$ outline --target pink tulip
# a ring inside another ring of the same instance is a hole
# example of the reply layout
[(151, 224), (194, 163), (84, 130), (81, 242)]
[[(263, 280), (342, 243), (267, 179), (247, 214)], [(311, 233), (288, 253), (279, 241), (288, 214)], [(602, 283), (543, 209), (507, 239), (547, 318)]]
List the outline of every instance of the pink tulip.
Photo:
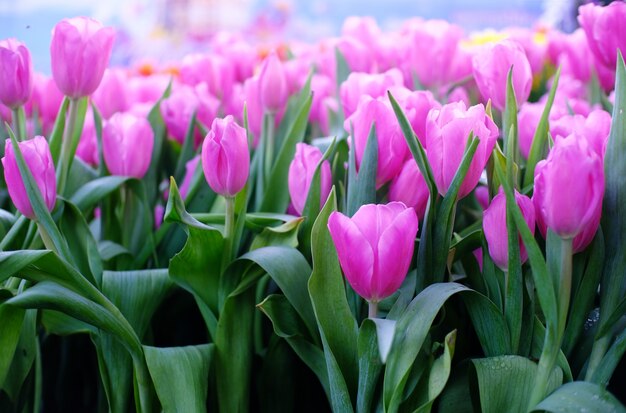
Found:
[(559, 31), (550, 31), (548, 51), (552, 63), (556, 66), (561, 66), (561, 78), (566, 77), (572, 77), (583, 82), (588, 82), (591, 76), (593, 65), (593, 58), (583, 29), (578, 29), (570, 34), (565, 34)]
[[(196, 113), (196, 120), (206, 125), (210, 125), (215, 118), (220, 104), (219, 100), (213, 96), (208, 92), (206, 84), (203, 83), (193, 87), (181, 85), (173, 90), (170, 96), (162, 101), (160, 107), (161, 113), (169, 133), (174, 139), (182, 145), (183, 144), (194, 112)], [(194, 141), (197, 147), (202, 139), (202, 135), (196, 127), (194, 134)]]
[(343, 110), (346, 117), (351, 116), (356, 110), (361, 98), (365, 95), (369, 96), (373, 98), (384, 97), (387, 91), (395, 86), (403, 86), (403, 74), (397, 69), (392, 69), (384, 73), (378, 74), (358, 73), (354, 72), (349, 75), (345, 82), (340, 85), (340, 99)]
[(597, 70), (601, 80), (604, 77), (602, 72), (606, 72), (611, 73), (613, 78), (603, 84), (607, 90), (612, 88), (617, 61), (617, 51), (626, 52), (626, 5), (622, 2), (614, 2), (605, 7), (602, 7), (591, 4), (582, 5), (579, 9), (579, 13), (578, 20), (585, 33), (589, 47), (594, 56)]
[(406, 40), (405, 63), (405, 74), (409, 75), (408, 79), (412, 78), (410, 74), (415, 71), (421, 84), (427, 87), (443, 86), (453, 81), (452, 70), (454, 66), (450, 64), (455, 60), (459, 43), (463, 36), (463, 31), (460, 27), (441, 20), (409, 20), (405, 25), (404, 31)]
[(436, 100), (430, 91), (411, 91), (401, 86), (395, 87), (390, 91), (403, 109), (416, 135), (423, 147), (426, 147), (426, 121), (429, 111), (434, 108), (441, 108), (441, 104)]
[(601, 159), (604, 159), (604, 154), (610, 130), (611, 122), (611, 115), (603, 110), (595, 109), (586, 117), (582, 115), (566, 115), (550, 123), (550, 132), (554, 140), (563, 139), (574, 133), (578, 134), (586, 139), (592, 150), (599, 155)]
[(441, 109), (433, 109), (429, 112), (426, 125), (427, 157), (433, 170), (434, 178), (440, 194), (444, 195), (447, 191), (462, 160), (468, 139), (471, 131), (475, 138), (479, 139), (479, 143), (467, 173), (458, 193), (458, 200), (467, 195), (475, 188), (491, 154), (498, 136), (498, 130), (495, 124), (486, 114), (482, 104), (477, 105), (467, 108), (463, 102), (456, 102), (444, 105)]
[(512, 28), (507, 31), (510, 39), (518, 43), (522, 48), (529, 62), (531, 68), (532, 74), (540, 76), (547, 59), (548, 49), (548, 43), (544, 33), (541, 30), (524, 28)]
[(33, 67), (30, 53), (24, 44), (14, 39), (0, 40), (0, 102), (10, 108), (15, 109), (26, 103), (29, 99), (33, 89)]
[(242, 190), (247, 181), (250, 167), (250, 158), (246, 133), (245, 129), (236, 124), (232, 116), (228, 116), (222, 119), (217, 118), (213, 121), (211, 128), (203, 143), (202, 150), (202, 165), (206, 180), (213, 191), (227, 197), (232, 197)]
[[(483, 213), (483, 231), (487, 242), (490, 255), (494, 263), (503, 271), (507, 271), (508, 265), (508, 231), (506, 221), (506, 196), (502, 191), (494, 197), (490, 205)], [(534, 235), (535, 227), (535, 209), (532, 200), (526, 196), (515, 191), (515, 200), (530, 230)], [(520, 243), (520, 257), (522, 265), (527, 260), (528, 256), (523, 243)]]
[(109, 172), (114, 175), (128, 176), (140, 179), (145, 175), (150, 165), (154, 143), (154, 133), (147, 119), (128, 113), (117, 113), (104, 125), (102, 134), (104, 159)]
[(429, 189), (423, 176), (415, 160), (411, 158), (406, 161), (397, 176), (391, 182), (389, 190), (389, 201), (399, 201), (410, 207), (414, 208), (419, 220), (423, 220), (430, 194)]
[(478, 186), (477, 186), (474, 192), (474, 196), (475, 196), (478, 203), (483, 211), (487, 209), (489, 206), (490, 202), (489, 193), (489, 188), (486, 186), (480, 185)]
[[(53, 210), (56, 202), (56, 178), (54, 165), (49, 147), (45, 138), (41, 136), (37, 136), (30, 140), (19, 142), (19, 146), (27, 166), (30, 171), (41, 194), (44, 202), (50, 212)], [(31, 219), (35, 219), (35, 215), (27, 194), (19, 169), (11, 141), (8, 138), (5, 142), (5, 155), (2, 159), (2, 164), (4, 168), (4, 175), (9, 195), (15, 206), (23, 215)]]
[(408, 151), (407, 145), (394, 112), (387, 100), (376, 99), (366, 96), (360, 103), (355, 113), (344, 122), (345, 131), (354, 132), (356, 161), (357, 169), (361, 163), (372, 124), (375, 124), (378, 144), (378, 154), (376, 188), (380, 187), (397, 175)]
[(154, 74), (149, 76), (131, 76), (127, 81), (127, 94), (129, 106), (139, 103), (147, 103), (154, 105), (163, 95), (170, 82), (170, 76), (158, 74)]
[(52, 130), (60, 108), (63, 99), (63, 95), (59, 90), (56, 84), (52, 78), (36, 73), (34, 79), (34, 83), (33, 92), (31, 96), (32, 110), (36, 110), (41, 119), (42, 127), (44, 134), (49, 134)]
[(180, 74), (180, 79), (183, 83), (191, 86), (195, 86), (201, 83), (206, 83), (210, 93), (216, 97), (225, 98), (231, 93), (234, 81), (234, 76), (233, 69), (229, 62), (222, 56), (215, 54), (193, 54), (184, 57), (181, 63)]
[[(302, 215), (309, 192), (315, 170), (323, 155), (321, 151), (316, 147), (302, 143), (297, 143), (295, 155), (290, 165), (288, 175), (288, 187), (293, 206), (298, 215)], [(330, 164), (326, 159), (322, 164), (320, 178), (320, 205), (324, 204), (330, 192), (332, 183)]]
[(538, 163), (535, 172), (535, 185), (533, 199), (540, 228), (546, 226), (562, 238), (573, 238), (585, 230), (587, 226), (595, 226), (592, 233), (595, 233), (601, 212), (602, 200), (604, 193), (604, 173), (603, 162), (590, 146), (585, 138), (571, 134), (568, 138), (556, 140), (546, 159)]
[(309, 119), (313, 123), (317, 123), (320, 127), (321, 131), (325, 135), (329, 133), (329, 118), (328, 113), (329, 109), (327, 105), (329, 99), (334, 100), (334, 85), (331, 79), (325, 75), (313, 74), (311, 82), (311, 89), (313, 93), (313, 96)]
[(275, 53), (271, 53), (264, 61), (259, 76), (259, 97), (264, 111), (270, 113), (275, 113), (281, 111), (286, 106), (289, 93), (286, 75), (285, 71), (281, 62)]
[(51, 55), (52, 75), (58, 87), (63, 94), (72, 98), (87, 96), (93, 93), (99, 85), (109, 61), (115, 36), (114, 28), (104, 26), (99, 22), (90, 18), (82, 17), (69, 19), (65, 19), (58, 23), (53, 29), (50, 49)]
[(341, 267), (349, 283), (358, 294), (370, 302), (377, 302), (393, 294), (402, 284), (412, 260), (415, 238), (418, 228), (418, 221), (414, 210), (398, 202), (392, 202), (386, 205), (364, 205), (350, 218), (338, 212), (333, 212), (328, 219), (328, 228), (336, 248)]
[(103, 76), (102, 81), (96, 90), (92, 95), (92, 100), (95, 105), (104, 119), (108, 119), (114, 114), (118, 112), (122, 112), (127, 110), (129, 106), (127, 95), (127, 78), (124, 72), (119, 69), (106, 69)]
[(506, 40), (501, 42), (484, 46), (475, 53), (472, 61), (474, 77), (484, 101), (491, 99), (493, 106), (500, 110), (504, 109), (506, 102), (507, 79), (509, 70), (513, 67), (512, 83), (518, 106), (528, 99), (532, 85), (532, 73), (528, 59), (521, 46), (515, 42)]

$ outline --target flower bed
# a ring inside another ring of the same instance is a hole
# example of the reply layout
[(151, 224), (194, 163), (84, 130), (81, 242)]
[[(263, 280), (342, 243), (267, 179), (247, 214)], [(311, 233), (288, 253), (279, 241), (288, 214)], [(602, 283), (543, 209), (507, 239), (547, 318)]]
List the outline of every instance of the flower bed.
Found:
[(115, 31), (87, 17), (62, 20), (51, 33), (52, 79), (34, 72), (27, 47), (14, 39), (0, 41), (0, 116), (5, 120), (0, 197), (0, 411), (292, 411), (589, 412), (626, 411), (619, 365), (625, 350), (626, 224), (621, 209), (626, 198), (626, 68), (619, 50), (625, 50), (626, 3), (616, 2), (604, 8), (590, 4), (579, 8), (581, 28), (570, 35), (547, 29), (511, 29), (495, 34), (465, 35), (460, 28), (442, 21), (408, 20), (394, 32), (382, 32), (371, 18), (348, 18), (341, 37), (310, 44), (277, 45), (268, 51), (235, 35), (215, 35), (204, 52), (167, 65), (140, 64), (127, 68), (107, 68)]

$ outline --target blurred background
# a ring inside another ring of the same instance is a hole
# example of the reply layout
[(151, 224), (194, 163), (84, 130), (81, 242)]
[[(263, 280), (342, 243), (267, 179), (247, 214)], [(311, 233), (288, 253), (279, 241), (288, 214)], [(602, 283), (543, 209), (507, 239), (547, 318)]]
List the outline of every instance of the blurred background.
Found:
[(374, 16), (382, 28), (393, 28), (401, 20), (415, 16), (444, 19), (464, 27), (468, 32), (490, 28), (497, 29), (512, 25), (530, 27), (541, 20), (567, 27), (568, 22), (550, 22), (567, 14), (569, 9), (575, 10), (575, 1), (561, 0), (544, 1), (540, 0), (360, 0), (117, 0), (98, 1), (90, 0), (0, 0), (0, 39), (14, 37), (29, 45), (37, 71), (49, 73), (49, 46), (51, 29), (62, 18), (82, 15), (91, 16), (109, 25), (117, 26), (118, 30), (112, 63), (122, 65), (138, 57), (165, 61), (177, 58), (193, 50), (202, 48), (203, 42), (218, 31), (239, 31), (255, 41), (268, 43), (282, 39), (296, 39), (309, 41), (339, 34), (344, 18), (353, 15)]

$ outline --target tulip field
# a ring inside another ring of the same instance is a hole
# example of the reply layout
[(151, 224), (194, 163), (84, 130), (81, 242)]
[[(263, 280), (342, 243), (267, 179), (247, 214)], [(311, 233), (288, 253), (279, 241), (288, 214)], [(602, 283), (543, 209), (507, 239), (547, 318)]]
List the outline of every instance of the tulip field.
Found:
[(65, 18), (54, 27), (50, 37), (51, 76), (35, 72), (28, 46), (17, 39), (0, 39), (0, 153), (2, 160), (0, 187), (0, 412), (443, 412), (626, 412), (626, 150), (626, 3), (616, 1), (605, 7), (587, 3), (578, 9), (579, 28), (571, 34), (542, 26), (472, 33), (445, 21), (410, 18), (385, 32), (373, 18), (353, 17), (345, 21), (340, 36), (306, 44), (295, 40), (263, 43), (239, 33), (216, 33), (199, 51), (169, 62), (133, 61), (126, 67), (109, 66), (117, 31), (88, 17)]

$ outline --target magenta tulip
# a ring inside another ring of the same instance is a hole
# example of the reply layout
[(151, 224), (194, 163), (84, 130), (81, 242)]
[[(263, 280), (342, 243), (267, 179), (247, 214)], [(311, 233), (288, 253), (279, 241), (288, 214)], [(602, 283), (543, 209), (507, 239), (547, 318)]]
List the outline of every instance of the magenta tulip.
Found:
[(218, 118), (214, 120), (210, 130), (204, 141), (202, 148), (202, 165), (206, 180), (213, 191), (226, 197), (233, 197), (245, 187), (248, 178), (250, 166), (250, 158), (246, 133), (245, 129), (236, 124), (232, 116), (227, 116), (222, 119)]
[(415, 239), (418, 228), (418, 220), (414, 210), (398, 202), (392, 202), (386, 205), (364, 205), (350, 218), (338, 212), (333, 212), (328, 219), (328, 228), (336, 248), (341, 267), (352, 288), (364, 299), (376, 303), (394, 293), (401, 285), (405, 278), (412, 259)]
[(403, 109), (414, 131), (422, 146), (426, 148), (426, 124), (427, 116), (431, 109), (436, 108), (441, 108), (441, 104), (436, 100), (430, 91), (411, 91), (403, 87), (395, 87), (390, 91)]
[(467, 108), (463, 102), (456, 102), (444, 105), (441, 109), (432, 109), (428, 115), (426, 127), (427, 157), (431, 165), (439, 193), (445, 195), (462, 160), (470, 132), (479, 140), (479, 144), (458, 194), (458, 200), (467, 195), (475, 188), (491, 154), (498, 136), (498, 130), (492, 119), (486, 115), (485, 110), (482, 104), (477, 105)]
[(32, 92), (33, 86), (33, 67), (30, 53), (24, 44), (14, 39), (0, 40), (0, 102), (11, 109), (15, 109), (27, 102)]
[(94, 123), (93, 113), (89, 110), (86, 115), (81, 136), (76, 151), (76, 156), (80, 158), (83, 161), (93, 166), (98, 165), (99, 161), (98, 147), (95, 124)]
[(201, 83), (207, 83), (208, 91), (213, 95), (224, 99), (231, 93), (234, 81), (234, 75), (232, 65), (223, 57), (216, 54), (194, 54), (184, 57), (181, 63), (180, 74), (180, 80), (184, 83), (191, 86), (195, 86)]
[(590, 146), (601, 159), (604, 159), (604, 154), (610, 130), (611, 122), (611, 115), (603, 110), (595, 109), (586, 117), (582, 115), (570, 115), (564, 116), (550, 123), (550, 132), (554, 140), (568, 137), (574, 132), (585, 138)]
[(411, 158), (405, 162), (397, 176), (391, 182), (389, 190), (389, 201), (399, 201), (410, 207), (414, 208), (420, 221), (424, 218), (426, 209), (430, 194), (429, 189), (423, 176), (415, 160)]
[(146, 173), (150, 165), (154, 143), (154, 133), (147, 119), (128, 113), (116, 113), (104, 126), (102, 134), (104, 160), (110, 173), (114, 175), (127, 176), (141, 179)]
[[(494, 263), (503, 271), (507, 271), (508, 265), (508, 231), (506, 223), (506, 195), (502, 192), (495, 196), (488, 207), (483, 214), (483, 231), (488, 245), (489, 253)], [(515, 191), (515, 200), (530, 230), (534, 235), (535, 227), (535, 209), (532, 200), (526, 196)], [(527, 260), (528, 256), (523, 243), (520, 242), (520, 254), (521, 264)]]
[(393, 87), (403, 85), (403, 74), (397, 69), (392, 69), (384, 73), (378, 74), (359, 73), (353, 72), (348, 77), (340, 86), (340, 100), (346, 117), (350, 116), (356, 111), (361, 98), (365, 95), (369, 96), (373, 98), (384, 97), (387, 91)]
[(109, 119), (114, 113), (126, 111), (130, 105), (128, 101), (126, 84), (127, 78), (124, 72), (119, 69), (106, 69), (101, 82), (97, 89), (92, 95), (92, 100), (95, 105), (104, 119)]
[[(30, 140), (19, 142), (19, 146), (27, 166), (29, 169), (42, 196), (43, 200), (49, 211), (53, 210), (56, 200), (56, 180), (54, 164), (48, 144), (45, 138), (41, 136), (37, 136)], [(15, 206), (23, 215), (31, 219), (36, 218), (27, 194), (19, 169), (11, 141), (8, 138), (5, 142), (5, 155), (2, 159), (2, 164), (4, 168), (4, 175), (9, 195)]]
[[(316, 147), (302, 143), (297, 143), (295, 155), (290, 165), (288, 175), (288, 187), (293, 206), (298, 215), (302, 215), (309, 192), (315, 170), (323, 155), (321, 151)], [(332, 183), (330, 166), (329, 162), (325, 160), (322, 164), (320, 178), (320, 205), (324, 204), (330, 192)]]
[(344, 129), (350, 133), (353, 129), (354, 137), (357, 169), (361, 163), (372, 124), (375, 124), (378, 147), (378, 154), (376, 186), (379, 188), (396, 176), (400, 169), (408, 151), (407, 145), (394, 112), (387, 100), (376, 99), (366, 96), (361, 101), (355, 113), (344, 122)]
[(590, 225), (595, 226), (593, 234), (599, 223), (598, 216), (601, 212), (602, 199), (604, 194), (604, 172), (603, 163), (600, 157), (590, 146), (585, 138), (571, 134), (568, 138), (556, 140), (546, 159), (538, 163), (535, 172), (535, 185), (533, 199), (540, 228), (545, 225), (562, 238), (573, 238), (582, 232)]
[(51, 56), (52, 75), (58, 87), (62, 93), (71, 98), (77, 98), (90, 95), (96, 90), (100, 83), (109, 61), (116, 32), (110, 27), (105, 27), (99, 22), (94, 19), (83, 17), (62, 20), (54, 27), (52, 33), (52, 40), (50, 48)]
[(472, 61), (474, 77), (484, 101), (491, 99), (493, 106), (500, 110), (504, 109), (506, 102), (507, 79), (509, 70), (513, 67), (512, 82), (518, 106), (528, 99), (532, 84), (532, 74), (530, 64), (523, 49), (517, 42), (509, 41), (504, 41), (488, 45), (479, 49), (475, 54)]
[(31, 99), (33, 108), (35, 109), (41, 118), (42, 128), (45, 135), (51, 133), (57, 116), (63, 100), (63, 95), (59, 90), (56, 84), (52, 78), (37, 73), (34, 78), (34, 85)]
[(259, 97), (264, 111), (270, 113), (276, 113), (283, 109), (286, 105), (289, 93), (286, 74), (282, 64), (278, 57), (275, 53), (271, 53), (265, 60), (262, 65), (258, 83), (259, 91)]

